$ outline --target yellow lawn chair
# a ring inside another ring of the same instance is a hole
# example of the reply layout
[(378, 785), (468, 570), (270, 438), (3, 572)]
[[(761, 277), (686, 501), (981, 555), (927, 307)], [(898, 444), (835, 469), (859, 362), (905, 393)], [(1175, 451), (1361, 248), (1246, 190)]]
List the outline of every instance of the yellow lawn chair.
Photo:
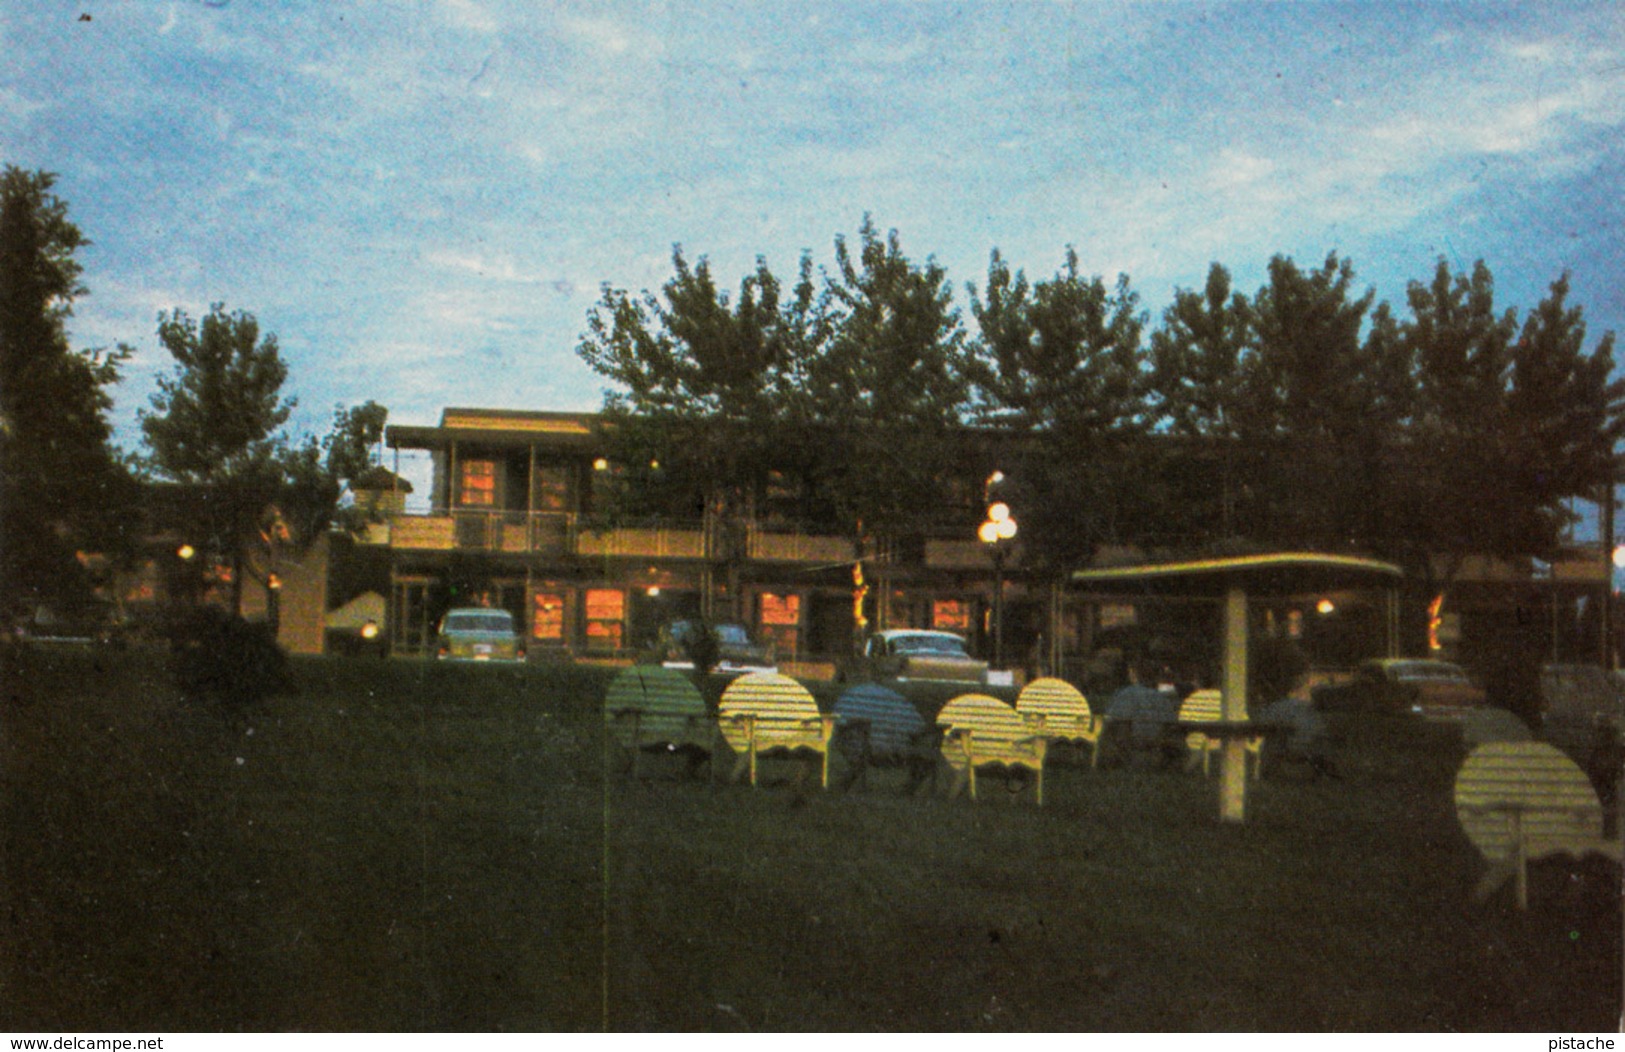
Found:
[(829, 781), (829, 753), (836, 722), (834, 715), (822, 715), (812, 695), (802, 684), (786, 676), (766, 673), (751, 673), (736, 680), (725, 689), (720, 703), (718, 721), (724, 739), (739, 757), (732, 775), (736, 779), (748, 768), (751, 786), (757, 785), (759, 756), (780, 749), (786, 752), (809, 751), (822, 757), (821, 786), (827, 789)]
[(1528, 908), (1528, 862), (1556, 854), (1597, 854), (1620, 861), (1621, 842), (1603, 836), (1603, 811), (1595, 791), (1584, 771), (1559, 749), (1547, 743), (1532, 741), (1487, 742), (1472, 750), (1456, 777), (1454, 792), (1457, 815), (1466, 835), (1490, 865), (1475, 891), (1475, 899), (1485, 899), (1512, 878), (1516, 881), (1516, 900), (1520, 909)]
[(1091, 751), (1091, 767), (1097, 767), (1100, 739), (1105, 719), (1093, 714), (1087, 699), (1074, 685), (1057, 678), (1045, 677), (1032, 680), (1021, 690), (1016, 703), (1016, 712), (1040, 719), (1040, 732), (1052, 741), (1087, 744)]
[[(1181, 705), (1178, 717), (1180, 722), (1218, 722), (1224, 719), (1221, 690), (1211, 688), (1193, 691)], [(1210, 774), (1210, 757), (1223, 749), (1222, 739), (1194, 731), (1187, 734), (1187, 746), (1191, 751), (1190, 767), (1200, 762), (1204, 776)], [(1246, 755), (1254, 781), (1260, 777), (1264, 736), (1245, 738)]]
[(945, 728), (942, 752), (956, 776), (951, 795), (968, 784), (971, 799), (976, 799), (978, 767), (1000, 764), (1008, 769), (1024, 768), (1034, 772), (1037, 805), (1043, 804), (1043, 774), (1048, 742), (1037, 717), (1024, 716), (1011, 706), (993, 697), (979, 694), (966, 694), (951, 700), (939, 713), (937, 723)]

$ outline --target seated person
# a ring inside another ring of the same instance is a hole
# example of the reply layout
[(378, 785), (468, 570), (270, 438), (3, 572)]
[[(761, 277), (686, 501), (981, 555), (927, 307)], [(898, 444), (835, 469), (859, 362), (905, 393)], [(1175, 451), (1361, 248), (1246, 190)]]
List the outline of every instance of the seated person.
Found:
[(1166, 765), (1181, 760), (1185, 751), (1183, 739), (1172, 726), (1178, 717), (1179, 701), (1177, 694), (1155, 689), (1156, 668), (1132, 665), (1129, 670), (1129, 683), (1114, 692), (1108, 702), (1105, 713), (1110, 737), (1114, 739), (1113, 752), (1120, 754), (1124, 748), (1158, 752)]
[(1284, 759), (1307, 763), (1315, 776), (1340, 777), (1330, 754), (1327, 722), (1311, 700), (1296, 688), (1292, 694), (1266, 706), (1256, 717), (1258, 723), (1273, 726), (1281, 729), (1266, 740), (1263, 762), (1265, 769), (1274, 770)]

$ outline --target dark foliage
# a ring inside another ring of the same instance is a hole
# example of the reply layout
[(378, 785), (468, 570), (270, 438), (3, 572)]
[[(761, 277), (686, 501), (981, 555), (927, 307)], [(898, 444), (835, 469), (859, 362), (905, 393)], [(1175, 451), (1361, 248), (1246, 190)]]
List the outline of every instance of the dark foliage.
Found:
[(85, 550), (111, 554), (121, 550), (133, 493), (129, 476), (113, 453), (106, 415), (112, 403), (107, 389), (116, 382), (128, 349), (80, 352), (71, 351), (66, 326), (75, 298), (83, 294), (75, 252), (88, 243), (67, 216), (67, 205), (50, 192), (55, 176), (7, 167), (0, 174), (0, 611), (9, 617), (25, 616), (43, 603), (68, 612), (87, 605), (94, 582), (75, 553)]
[(214, 606), (198, 607), (177, 615), (170, 626), (170, 671), (179, 692), (189, 700), (242, 708), (253, 706), (272, 696), (292, 692), (287, 654), (277, 644), (269, 625), (247, 621)]

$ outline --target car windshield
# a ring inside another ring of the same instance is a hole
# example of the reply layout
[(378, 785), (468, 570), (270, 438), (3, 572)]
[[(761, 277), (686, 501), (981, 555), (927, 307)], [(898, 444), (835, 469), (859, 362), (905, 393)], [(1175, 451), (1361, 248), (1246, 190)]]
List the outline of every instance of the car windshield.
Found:
[(1404, 682), (1431, 681), (1445, 681), (1468, 682), (1468, 677), (1463, 669), (1458, 666), (1441, 662), (1405, 662), (1390, 666), (1392, 678)]
[(743, 626), (735, 624), (721, 624), (716, 627), (716, 634), (720, 642), (727, 644), (745, 645), (749, 643), (749, 635)]
[(493, 611), (491, 612), (457, 613), (448, 615), (445, 621), (443, 631), (450, 633), (481, 633), (506, 634), (512, 632), (512, 616), (505, 612)]
[(895, 638), (892, 645), (894, 652), (901, 654), (944, 654), (968, 657), (963, 640), (951, 635), (914, 635)]

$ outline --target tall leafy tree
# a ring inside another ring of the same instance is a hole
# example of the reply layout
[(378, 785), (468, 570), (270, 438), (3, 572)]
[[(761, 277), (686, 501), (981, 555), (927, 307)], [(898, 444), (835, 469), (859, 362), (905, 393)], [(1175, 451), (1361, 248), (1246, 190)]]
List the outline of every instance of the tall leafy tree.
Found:
[[(288, 373), (274, 334), (262, 335), (256, 318), (247, 312), (227, 312), (223, 304), (217, 304), (199, 321), (180, 310), (159, 314), (158, 337), (176, 364), (171, 375), (161, 376), (149, 410), (140, 415), (152, 465), (161, 476), (196, 488), (207, 511), (208, 542), (217, 546), (232, 566), (232, 609), (240, 611), (245, 574), (253, 567), (252, 554), (288, 539), (289, 524), (277, 513), (291, 481), (303, 479), (308, 486), (318, 473), (319, 457), (316, 448), (291, 449), (282, 429), (296, 403), (281, 392)], [(269, 572), (261, 568), (260, 577), (269, 589)]]
[(70, 609), (89, 601), (90, 585), (79, 552), (113, 552), (124, 546), (131, 520), (132, 484), (110, 445), (110, 393), (129, 350), (75, 352), (70, 349), (66, 326), (75, 299), (84, 293), (75, 253), (88, 242), (68, 217), (67, 204), (53, 194), (54, 175), (7, 166), (0, 175), (0, 616), (15, 617), (42, 603)]
[(896, 230), (882, 235), (869, 216), (864, 218), (855, 246), (842, 235), (835, 242), (836, 267), (826, 275), (824, 324), (828, 335), (801, 375), (801, 415), (822, 428), (818, 471), (824, 494), (860, 544), (871, 538), (884, 545), (920, 523), (942, 502), (946, 480), (941, 457), (955, 429), (963, 424), (969, 398), (966, 339), (945, 269), (932, 258), (917, 264), (904, 253)]
[(1547, 557), (1554, 551), (1570, 518), (1562, 502), (1573, 497), (1592, 498), (1615, 481), (1616, 448), (1625, 425), (1625, 381), (1612, 378), (1614, 333), (1606, 333), (1589, 353), (1585, 348), (1587, 331), (1582, 308), (1568, 304), (1569, 276), (1565, 273), (1551, 285), (1548, 295), (1526, 318), (1513, 350), (1507, 410), (1511, 456), (1509, 475), (1525, 515), (1515, 523), (1523, 549)]
[(1522, 515), (1515, 492), (1507, 483), (1509, 427), (1508, 404), (1513, 342), (1517, 332), (1516, 311), (1496, 309), (1493, 276), (1481, 260), (1469, 274), (1454, 273), (1442, 258), (1429, 282), (1413, 281), (1406, 292), (1411, 316), (1400, 325), (1400, 334), (1416, 364), (1416, 406), (1401, 467), (1410, 496), (1395, 507), (1410, 543), (1396, 546), (1395, 554), (1430, 596), (1447, 591), (1467, 555), (1508, 553), (1513, 544), (1507, 527)]
[(1151, 455), (1143, 313), (1125, 275), (1109, 288), (1101, 277), (1083, 275), (1076, 251), (1068, 247), (1062, 268), (1051, 278), (1030, 286), (1023, 272), (1014, 273), (996, 250), (991, 256), (985, 294), (971, 287), (972, 310), (980, 328), (979, 354), (970, 367), (983, 419), (1031, 436), (1027, 454), (1009, 480), (1026, 537), (1023, 549), (1054, 570), (1064, 572), (1090, 557), (1101, 543), (1136, 539), (1159, 522), (1155, 486), (1149, 484)]
[(810, 285), (805, 279), (787, 295), (763, 259), (731, 295), (718, 285), (706, 258), (691, 265), (680, 246), (673, 249), (673, 275), (658, 292), (635, 295), (606, 285), (578, 347), (578, 355), (594, 370), (617, 385), (605, 398), (605, 435), (621, 486), (610, 490), (604, 513), (619, 518), (670, 510), (687, 495), (700, 494), (703, 507), (677, 509), (700, 513), (716, 531), (712, 541), (730, 577), (744, 556), (744, 525), (764, 476), (783, 447), (787, 421), (784, 406), (798, 320), (811, 309)]
[(1268, 281), (1251, 300), (1256, 353), (1247, 361), (1241, 427), (1242, 439), (1267, 457), (1264, 485), (1272, 497), (1263, 531), (1276, 542), (1340, 548), (1359, 543), (1367, 526), (1366, 511), (1384, 496), (1375, 490), (1383, 480), (1379, 440), (1386, 430), (1398, 425), (1405, 408), (1392, 384), (1393, 363), (1382, 358), (1403, 353), (1386, 323), (1380, 339), (1367, 341), (1365, 329), (1374, 299), (1372, 290), (1355, 296), (1353, 265), (1332, 253), (1320, 268), (1305, 271), (1287, 256), (1271, 259)]
[(1194, 468), (1183, 473), (1178, 511), (1169, 509), (1177, 521), (1192, 531), (1223, 539), (1245, 535), (1255, 505), (1243, 498), (1256, 492), (1259, 461), (1242, 441), (1247, 423), (1245, 365), (1255, 350), (1251, 306), (1246, 296), (1233, 290), (1230, 271), (1214, 262), (1202, 290), (1179, 289), (1150, 338), (1151, 398), (1171, 440), (1180, 442)]

